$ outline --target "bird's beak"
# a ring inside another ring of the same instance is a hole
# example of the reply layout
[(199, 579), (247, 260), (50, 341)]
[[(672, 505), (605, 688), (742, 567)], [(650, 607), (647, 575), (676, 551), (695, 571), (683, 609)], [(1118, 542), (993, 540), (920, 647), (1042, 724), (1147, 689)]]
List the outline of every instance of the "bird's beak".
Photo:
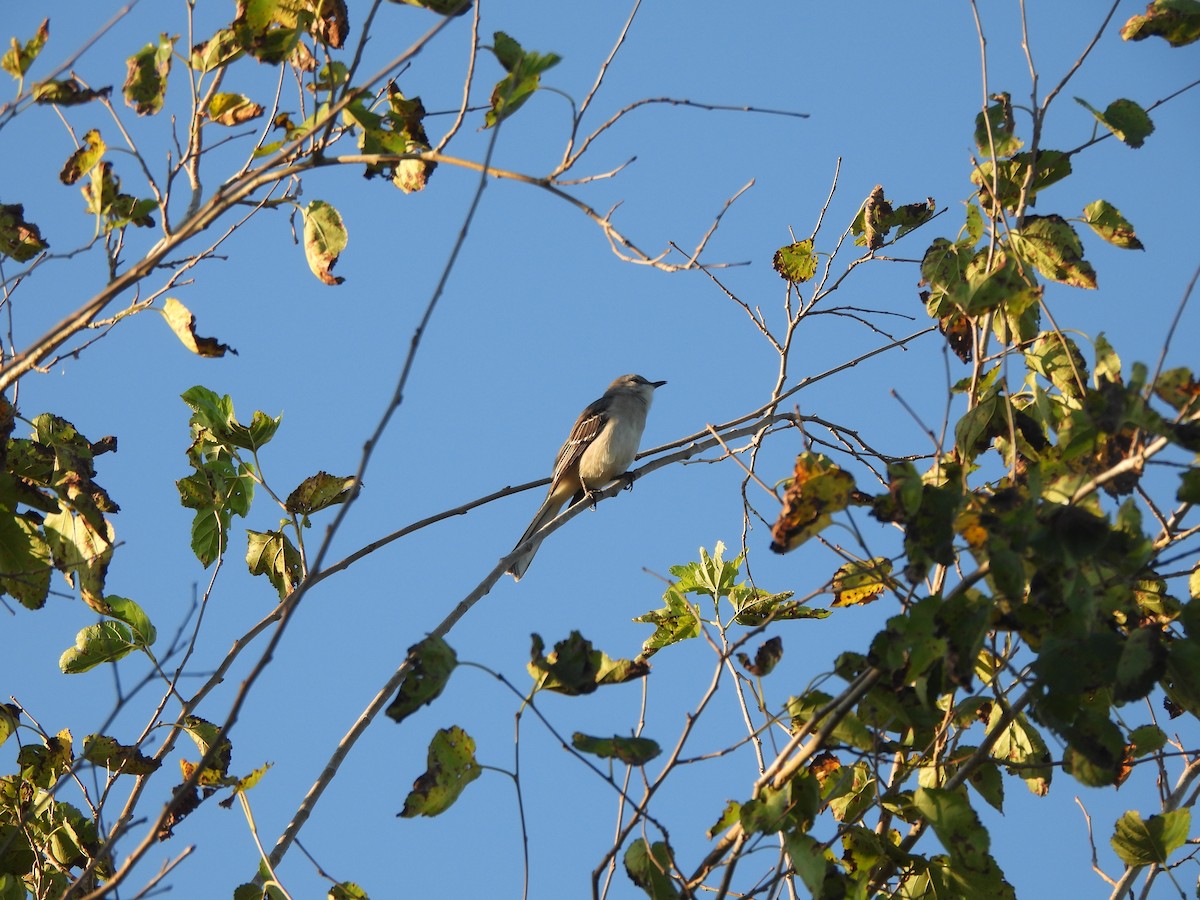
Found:
[(668, 383), (664, 379), (662, 381), (653, 382), (649, 383), (656, 389)]

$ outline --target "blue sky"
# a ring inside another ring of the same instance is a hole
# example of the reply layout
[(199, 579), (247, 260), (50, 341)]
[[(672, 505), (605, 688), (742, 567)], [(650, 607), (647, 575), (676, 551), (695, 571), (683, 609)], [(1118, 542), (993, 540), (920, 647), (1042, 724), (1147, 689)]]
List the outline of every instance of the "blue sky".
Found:
[[(978, 38), (968, 3), (758, 4), (751, 11), (699, 0), (643, 4), (584, 127), (645, 96), (808, 113), (805, 118), (655, 105), (634, 112), (597, 142), (576, 175), (606, 172), (636, 157), (617, 177), (572, 189), (630, 237), (650, 252), (695, 245), (730, 196), (755, 181), (728, 211), (704, 255), (708, 263), (750, 263), (720, 271), (722, 283), (779, 325), (785, 286), (769, 265), (776, 247), (811, 233), (841, 158), (839, 181), (817, 247), (828, 252), (875, 183), (902, 204), (933, 197), (945, 213), (892, 251), (916, 259), (935, 235), (956, 236), (968, 197), (973, 121), (983, 98)], [(178, 395), (196, 383), (232, 396), (243, 421), (257, 408), (284, 419), (261, 462), (281, 495), (318, 469), (348, 475), (390, 397), (415, 326), (447, 259), (479, 179), (443, 164), (424, 193), (408, 196), (347, 166), (306, 175), (303, 198), (336, 204), (350, 230), (336, 288), (317, 282), (294, 243), (287, 209), (261, 213), (174, 294), (198, 316), (198, 331), (236, 346), (239, 356), (205, 361), (187, 354), (153, 311), (134, 316), (79, 356), (20, 384), (21, 413), (58, 412), (91, 438), (117, 434), (121, 450), (98, 460), (99, 480), (121, 505), (109, 589), (142, 603), (164, 636), (178, 627), (210, 576), (186, 550), (191, 514), (179, 506), (174, 481), (186, 474), (187, 410)], [(525, 184), (491, 182), (422, 344), (403, 403), (375, 452), (362, 495), (333, 544), (334, 560), (404, 525), (500, 489), (545, 476), (577, 412), (625, 371), (670, 382), (657, 395), (642, 446), (654, 447), (743, 415), (766, 402), (778, 361), (744, 314), (702, 273), (667, 274), (618, 260), (595, 225), (562, 201)], [(508, 497), (390, 544), (312, 591), (233, 731), (235, 770), (275, 764), (250, 797), (264, 843), (272, 844), (342, 735), (404, 656), (508, 551), (542, 498), (537, 490)], [(467, 893), (521, 896), (520, 832), (511, 780), (489, 770), (440, 819), (395, 820), (435, 729), (458, 723), (476, 738), (481, 763), (512, 769), (515, 697), (482, 670), (460, 667), (440, 700), (399, 725), (380, 719), (357, 745), (300, 839), (334, 878), (357, 881), (374, 897)], [(448, 638), (461, 658), (495, 669), (523, 690), (530, 632), (553, 643), (577, 628), (612, 656), (635, 656), (649, 629), (630, 620), (659, 605), (663, 574), (718, 542), (740, 547), (742, 470), (709, 454), (704, 462), (665, 468), (551, 536), (520, 585), (503, 579)], [(1194, 173), (1200, 94), (1192, 90), (1151, 113), (1158, 129), (1138, 151), (1110, 139), (1079, 155), (1073, 177), (1041, 195), (1037, 212), (1075, 216), (1103, 196), (1135, 224), (1145, 252), (1119, 251), (1085, 234), (1085, 253), (1100, 274), (1097, 292), (1050, 286), (1046, 298), (1063, 328), (1107, 333), (1124, 360), (1153, 362), (1198, 258), (1189, 217), (1200, 196)], [(1125, 808), (1155, 811), (1153, 775), (1138, 773), (1116, 794), (1083, 789), (1061, 774), (1041, 801), (1011, 781), (1004, 819), (985, 812), (1000, 863), (1022, 897), (1099, 891), (1076, 794), (1092, 814), (1103, 867), (1117, 871), (1106, 837)], [(615, 828), (612, 790), (560, 751), (554, 738), (527, 716), (520, 743), (534, 898), (581, 896)], [(929, 337), (802, 391), (798, 408), (860, 430), (869, 443), (900, 453), (923, 453), (945, 414), (945, 386), (968, 371)], [(71, 726), (78, 741), (105, 717), (114, 692), (108, 672), (61, 676), (57, 656), (94, 617), (79, 601), (53, 598), (43, 612), (8, 615), (9, 650), (0, 658), (0, 680), (51, 732)], [(1120, 96), (1148, 105), (1196, 79), (1196, 49), (1120, 41), (1119, 25), (1145, 5), (1123, 2), (1094, 52), (1053, 106), (1042, 146), (1069, 150), (1090, 138), (1095, 122), (1074, 96), (1101, 108)], [(58, 252), (86, 242), (92, 228), (77, 191), (56, 181), (74, 142), (49, 108), (23, 113), (0, 133), (0, 202), (22, 202)], [(503, 29), (528, 48), (563, 56), (542, 84), (581, 100), (625, 22), (628, 6), (485, 3), (481, 34)], [(240, 813), (205, 804), (131, 878), (135, 886), (189, 842), (198, 846), (174, 877), (180, 896), (221, 896), (254, 874), (255, 852)], [(725, 799), (745, 795), (756, 771), (746, 751), (674, 774), (661, 798), (679, 857), (696, 861)], [(844, 649), (862, 649), (894, 609), (886, 600), (823, 621), (780, 624), (785, 660), (764, 685), (775, 704), (800, 691)], [(21, 347), (103, 284), (103, 259), (95, 253), (39, 270), (11, 299), (11, 332)], [(207, 672), (274, 601), (269, 585), (246, 574), (237, 542), (214, 588), (193, 666)], [(648, 688), (646, 734), (670, 745), (710, 679), (714, 655), (697, 640), (656, 656)], [(571, 110), (564, 96), (545, 90), (501, 128), (493, 165), (538, 176), (560, 157)], [(1094, 34), (1108, 6), (1029, 2), (1029, 40), (1043, 95), (1067, 71)], [(913, 263), (877, 262), (859, 267), (828, 302), (894, 313), (874, 316), (898, 337), (925, 326)], [(122, 84), (127, 56), (162, 33), (184, 33), (183, 3), (145, 0), (74, 66), (90, 84)], [(33, 78), (74, 51), (111, 16), (117, 4), (52, 2), (6, 9), (4, 33), (26, 38), (49, 15), (52, 36)], [(470, 17), (452, 23), (399, 80), (439, 114), (459, 102)], [(626, 733), (637, 724), (642, 689), (630, 684), (583, 698), (540, 697), (539, 706), (560, 732)], [(791, 379), (827, 370), (885, 342), (848, 319), (816, 315), (799, 327)], [(990, 90), (1027, 102), (1031, 86), (1016, 3), (983, 4)], [(757, 584), (807, 595), (837, 568), (832, 554), (810, 546), (782, 558), (768, 553), (769, 529), (756, 521), (747, 538)], [(383, 3), (367, 53), (369, 72), (436, 20), (423, 10)], [(167, 115), (186, 112), (185, 92), (171, 85), (164, 114), (146, 120), (118, 107), (155, 171), (165, 168)], [(725, 688), (688, 746), (696, 754), (728, 745), (744, 732), (732, 692)], [(758, 468), (768, 483), (788, 476), (801, 435), (787, 431), (766, 444)], [(293, 896), (316, 896), (324, 883), (296, 849), (279, 870)], [(274, 84), (266, 68), (242, 61), (223, 87), (266, 97)], [(1166, 365), (1195, 365), (1196, 305), (1182, 319)], [(220, 721), (255, 654), (252, 647), (200, 714)], [(490, 137), (476, 112), (448, 153), (480, 160)], [(112, 120), (96, 105), (67, 111), (76, 135), (96, 126), (115, 144)], [(213, 153), (208, 191), (245, 157), (246, 140)], [(113, 729), (127, 737), (149, 716), (148, 690)], [(473, 96), (481, 104), (501, 71), (483, 52)], [(203, 3), (201, 33), (227, 22), (233, 3)], [(279, 516), (263, 496), (242, 528), (274, 528)], [(136, 167), (116, 156), (127, 191), (137, 185)], [(611, 897), (638, 895), (618, 871)], [(771, 498), (751, 491), (756, 506), (772, 518)], [(426, 120), (435, 142), (449, 116)], [(130, 234), (130, 258), (152, 237)], [(349, 4), (355, 30), (366, 8)], [(131, 659), (124, 685), (142, 672)]]

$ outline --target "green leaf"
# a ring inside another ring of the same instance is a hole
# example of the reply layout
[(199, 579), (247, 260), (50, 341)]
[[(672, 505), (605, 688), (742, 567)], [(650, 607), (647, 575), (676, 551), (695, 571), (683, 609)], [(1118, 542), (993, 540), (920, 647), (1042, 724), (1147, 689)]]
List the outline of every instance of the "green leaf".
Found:
[[(831, 696), (821, 691), (811, 690), (801, 696), (789, 698), (786, 704), (787, 713), (791, 716), (790, 729), (794, 734), (810, 723), (809, 734), (814, 733), (824, 725), (824, 718), (820, 721), (813, 721), (818, 711), (828, 706), (832, 700)], [(847, 713), (838, 722), (831, 732), (828, 740), (869, 752), (875, 752), (877, 748), (875, 734), (853, 713)]]
[(1133, 745), (1133, 752), (1135, 757), (1141, 757), (1156, 753), (1166, 745), (1167, 735), (1162, 729), (1155, 725), (1143, 725), (1130, 732), (1129, 737), (1129, 743)]
[[(971, 181), (979, 187), (978, 200), (985, 211), (994, 211), (998, 205), (1006, 211), (1015, 212), (1023, 196), (1026, 206), (1035, 203), (1039, 192), (1071, 174), (1070, 156), (1065, 152), (1053, 150), (1040, 150), (1035, 158), (1031, 152), (1018, 153), (1010, 159), (983, 162), (971, 172)], [(1026, 191), (1026, 183), (1032, 168), (1033, 175)]]
[(1084, 207), (1085, 222), (1104, 240), (1117, 247), (1124, 249), (1144, 249), (1143, 245), (1136, 235), (1133, 227), (1116, 208), (1104, 200), (1097, 200)]
[(246, 560), (251, 575), (266, 575), (282, 600), (288, 596), (303, 577), (303, 566), (301, 556), (289, 538), (283, 531), (259, 532), (247, 529), (248, 545)]
[(15, 37), (11, 41), (11, 48), (0, 57), (0, 67), (20, 82), (42, 50), (49, 36), (49, 19), (44, 19), (33, 37), (22, 44)]
[(256, 451), (262, 448), (274, 436), (282, 417), (270, 417), (260, 411), (256, 411), (249, 426), (241, 425), (235, 416), (233, 403), (229, 395), (220, 395), (202, 386), (194, 386), (180, 396), (194, 412), (191, 423), (207, 431), (212, 439), (227, 446)]
[(97, 89), (86, 88), (73, 77), (63, 80), (52, 80), (39, 83), (34, 86), (32, 96), (36, 103), (69, 106), (84, 104), (111, 95), (112, 87), (105, 87)]
[[(960, 868), (972, 878), (979, 878), (998, 887), (1005, 884), (1002, 873), (990, 853), (990, 837), (976, 813), (971, 807), (963, 790), (932, 788), (917, 788), (913, 796), (913, 805), (929, 823), (943, 847), (948, 851), (953, 866)], [(1006, 894), (1013, 896), (1010, 886)]]
[(327, 895), (327, 900), (369, 900), (368, 894), (358, 885), (352, 882), (343, 882), (332, 886)]
[(20, 263), (29, 261), (48, 248), (49, 244), (41, 235), (39, 227), (34, 223), (26, 221), (24, 217), (24, 209), (22, 204), (0, 204), (0, 253)]
[(124, 87), (124, 93), (127, 105), (135, 109), (138, 115), (148, 115), (158, 113), (163, 106), (174, 45), (178, 37), (161, 34), (159, 44), (149, 44), (127, 59), (127, 75)]
[(777, 789), (769, 784), (762, 787), (757, 796), (741, 804), (740, 823), (747, 834), (770, 833), (794, 829), (807, 830), (812, 824), (821, 805), (820, 788), (818, 780), (802, 768)]
[[(978, 114), (975, 121), (975, 141), (980, 153), (986, 157), (995, 158), (1012, 156), (1024, 146), (1024, 142), (1014, 134), (1014, 125), (1010, 94), (1003, 92), (991, 96), (996, 102), (988, 106), (985, 111)], [(978, 235), (972, 243), (978, 241)]]
[(1025, 259), (1032, 263), (1042, 275), (1055, 281), (1078, 287), (1093, 289), (1097, 287), (1095, 272), (1091, 265), (1083, 259), (1083, 248), (1078, 236), (1070, 224), (1059, 215), (1045, 216), (1028, 216), (1022, 229), (1012, 232), (1011, 246)]
[(285, 506), (288, 512), (298, 515), (306, 516), (334, 505), (346, 502), (356, 482), (353, 476), (334, 476), (322, 471), (304, 480), (287, 498)]
[(103, 161), (91, 168), (89, 180), (81, 185), (81, 192), (85, 200), (85, 212), (100, 219), (105, 233), (124, 228), (131, 224), (140, 227), (150, 227), (155, 224), (151, 214), (158, 206), (153, 199), (139, 199), (120, 191), (121, 181), (114, 173), (111, 161)]
[(344, 278), (332, 275), (332, 270), (348, 243), (348, 234), (339, 212), (332, 206), (324, 201), (314, 200), (303, 210), (304, 228), (304, 251), (310, 268), (314, 275), (327, 285), (338, 285), (344, 282)]
[(810, 607), (792, 599), (793, 592), (789, 591), (773, 594), (742, 583), (730, 589), (728, 596), (736, 611), (733, 621), (738, 624), (753, 627), (768, 621), (779, 621), (805, 619), (823, 619), (831, 615), (830, 610), (816, 607)]
[(43, 608), (49, 591), (51, 567), (51, 552), (48, 544), (35, 522), (21, 515), (15, 515), (0, 506), (0, 595), (7, 593), (28, 609), (34, 610)]
[(1185, 807), (1145, 819), (1135, 810), (1128, 811), (1117, 821), (1110, 842), (1117, 854), (1126, 865), (1137, 866), (1158, 864), (1164, 865), (1170, 855), (1187, 841), (1190, 827), (1190, 809)]
[(1176, 493), (1176, 498), (1180, 503), (1200, 504), (1200, 468), (1190, 468), (1180, 474), (1180, 485)]
[(633, 619), (634, 622), (655, 625), (655, 632), (642, 643), (642, 657), (649, 657), (665, 647), (681, 641), (697, 637), (701, 632), (701, 618), (699, 608), (688, 601), (680, 590), (673, 586), (664, 593), (665, 607), (651, 611)]
[(20, 709), (12, 704), (0, 704), (0, 745), (3, 745), (12, 734), (15, 733), (19, 725)]
[(212, 96), (205, 111), (209, 119), (218, 125), (231, 126), (240, 125), (262, 116), (264, 112), (264, 108), (243, 95), (234, 93), (217, 93)]
[(127, 746), (121, 744), (111, 737), (94, 733), (84, 738), (83, 757), (96, 765), (106, 769), (111, 773), (139, 776), (151, 774), (161, 766), (161, 762), (141, 753), (136, 746)]
[(141, 646), (148, 647), (155, 642), (157, 635), (156, 629), (142, 608), (132, 600), (119, 596), (108, 594), (104, 598), (109, 608), (108, 615), (125, 623), (130, 627), (134, 642)]
[(1102, 113), (1080, 98), (1076, 97), (1076, 101), (1089, 110), (1097, 120), (1115, 136), (1132, 148), (1140, 148), (1144, 143), (1145, 138), (1154, 131), (1154, 125), (1145, 110), (1136, 102), (1126, 99), (1114, 100)]
[(643, 766), (661, 754), (661, 749), (658, 743), (648, 738), (615, 736), (608, 738), (595, 737), (576, 731), (572, 737), (572, 744), (577, 750), (603, 758), (615, 758), (629, 766)]
[(708, 840), (713, 840), (721, 833), (739, 822), (741, 805), (738, 801), (729, 800), (717, 821), (708, 830), (705, 835)]
[(1154, 687), (1165, 672), (1167, 653), (1159, 626), (1135, 629), (1124, 641), (1113, 685), (1113, 698), (1118, 702), (1127, 702), (1145, 697)]
[(70, 585), (79, 587), (83, 599), (99, 612), (107, 615), (109, 611), (103, 600), (107, 571), (112, 555), (115, 536), (111, 524), (103, 519), (100, 524), (102, 531), (97, 529), (89, 517), (74, 514), (64, 507), (59, 512), (45, 517), (42, 525), (55, 567), (61, 571)]
[[(191, 738), (202, 756), (207, 754), (209, 750), (218, 740), (220, 733), (220, 728), (214, 723), (195, 715), (189, 715), (184, 718), (182, 725), (184, 729)], [(232, 746), (229, 738), (221, 738), (221, 746), (215, 755), (213, 761), (216, 766), (223, 770), (227, 770), (231, 757)]]
[(672, 900), (681, 896), (673, 884), (671, 876), (676, 870), (671, 849), (665, 842), (655, 842), (652, 846), (643, 838), (638, 838), (630, 844), (623, 858), (626, 872), (635, 885), (643, 889), (650, 900)]
[(485, 115), (485, 128), (491, 128), (511, 115), (525, 103), (540, 86), (540, 75), (561, 61), (561, 57), (554, 53), (544, 54), (524, 50), (516, 41), (502, 31), (494, 32), (492, 51), (508, 74), (494, 86), (490, 100), (490, 108)]
[(107, 147), (98, 130), (92, 129), (83, 135), (83, 144), (68, 158), (61, 171), (59, 177), (61, 182), (66, 185), (73, 185), (82, 177), (90, 173), (93, 168), (97, 165), (106, 151)]
[(600, 650), (595, 650), (592, 644), (577, 631), (572, 631), (567, 639), (557, 643), (551, 653), (543, 655), (544, 643), (539, 635), (532, 634), (530, 660), (527, 669), (535, 682), (534, 691), (548, 690), (570, 696), (590, 694), (602, 686), (622, 683), (649, 675), (649, 665), (642, 659), (629, 660), (623, 659), (613, 660)]
[(817, 267), (817, 257), (813, 248), (813, 241), (809, 238), (781, 248), (774, 254), (773, 265), (776, 272), (786, 280), (795, 283), (802, 283), (811, 279), (815, 274)]
[(1175, 48), (1200, 40), (1200, 3), (1195, 0), (1153, 0), (1148, 4), (1145, 14), (1132, 16), (1120, 31), (1124, 40), (1140, 41), (1152, 36), (1160, 36)]
[(275, 64), (283, 62), (295, 51), (302, 35), (315, 23), (314, 11), (309, 3), (300, 4), (292, 0), (244, 0), (238, 4), (238, 14), (232, 23), (232, 29), (240, 46), (261, 62)]
[[(1030, 791), (1038, 796), (1045, 796), (1048, 792), (1053, 773), (1052, 758), (1045, 742), (1039, 733), (1022, 713), (1017, 713), (1013, 720), (1006, 725), (998, 738), (992, 745), (990, 752), (992, 757), (1004, 763), (1012, 763), (1011, 772), (1023, 778)], [(995, 702), (990, 710), (987, 730), (990, 735), (998, 726), (1004, 711), (1001, 704)]]
[(465, 13), (470, 9), (472, 0), (392, 0), (392, 2), (398, 2), (429, 10), (438, 14), (448, 16), (452, 15), (459, 16)]
[(457, 725), (438, 731), (430, 742), (427, 755), (427, 770), (415, 781), (399, 816), (409, 818), (420, 815), (435, 816), (445, 811), (456, 801), (468, 784), (478, 778), (482, 770), (474, 758), (475, 741)]
[(75, 646), (65, 651), (61, 656), (59, 662), (60, 670), (65, 674), (80, 674), (106, 662), (115, 662), (126, 656), (137, 647), (128, 627), (119, 622), (105, 621), (80, 630), (76, 637)]
[(1189, 368), (1177, 367), (1161, 373), (1155, 381), (1153, 388), (1155, 396), (1167, 403), (1178, 412), (1190, 411), (1200, 405), (1200, 383)]
[(826, 880), (833, 867), (833, 857), (823, 844), (807, 834), (789, 831), (784, 834), (784, 843), (788, 856), (796, 872), (800, 877), (813, 900), (822, 900), (826, 895)]
[(936, 204), (932, 198), (927, 197), (926, 201), (895, 207), (886, 199), (882, 185), (876, 185), (851, 224), (851, 232), (856, 235), (855, 244), (875, 250), (883, 246), (892, 228), (898, 228), (896, 240), (928, 221), (936, 212)]
[(213, 37), (194, 46), (189, 54), (189, 67), (202, 74), (235, 61), (243, 56), (245, 52), (232, 28), (222, 28)]
[[(999, 812), (1003, 813), (1004, 789), (1003, 775), (996, 764), (984, 763), (974, 768), (967, 777), (967, 783), (991, 806)], [(962, 758), (968, 758), (977, 748), (961, 744), (955, 753)]]
[(440, 636), (430, 636), (410, 647), (407, 655), (410, 665), (401, 683), (396, 696), (384, 712), (398, 724), (422, 706), (432, 703), (442, 692), (457, 664), (456, 652)]

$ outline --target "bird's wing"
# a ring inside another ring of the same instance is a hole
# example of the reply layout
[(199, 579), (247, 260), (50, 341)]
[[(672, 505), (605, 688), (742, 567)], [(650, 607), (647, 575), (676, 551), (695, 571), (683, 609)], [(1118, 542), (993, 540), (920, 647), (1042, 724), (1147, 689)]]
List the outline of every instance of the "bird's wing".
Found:
[[(555, 462), (550, 492), (554, 493), (561, 480), (573, 471), (577, 472), (580, 460), (584, 452), (603, 430), (609, 418), (606, 408), (607, 404), (598, 399), (583, 411), (574, 425), (568, 438), (560, 450)], [(579, 488), (580, 484), (573, 484), (572, 490)]]

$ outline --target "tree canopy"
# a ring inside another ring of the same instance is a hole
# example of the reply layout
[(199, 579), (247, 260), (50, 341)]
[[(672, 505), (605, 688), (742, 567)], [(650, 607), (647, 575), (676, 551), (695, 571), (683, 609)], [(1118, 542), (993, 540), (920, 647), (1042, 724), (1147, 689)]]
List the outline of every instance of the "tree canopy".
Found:
[[(1198, 192), (1187, 165), (1195, 136), (1200, 2), (1171, 0), (1069, 13), (1048, 4), (877, 11), (877, 21), (781, 3), (743, 17), (722, 6), (513, 10), (465, 0), (241, 0), (227, 5), (180, 2), (20, 11), (0, 64), (10, 81), (0, 105), (0, 599), (10, 620), (0, 719), (0, 898), (142, 896), (168, 886), (189, 895), (366, 897), (468, 890), (501, 896), (986, 897), (1105, 891), (1113, 897), (1186, 894), (1197, 877), (1191, 819), (1200, 771), (1200, 387), (1193, 358), (1200, 259), (1183, 221)], [(502, 576), (571, 418), (617, 374), (665, 379), (633, 472), (555, 518), (529, 577), (516, 586)]]

